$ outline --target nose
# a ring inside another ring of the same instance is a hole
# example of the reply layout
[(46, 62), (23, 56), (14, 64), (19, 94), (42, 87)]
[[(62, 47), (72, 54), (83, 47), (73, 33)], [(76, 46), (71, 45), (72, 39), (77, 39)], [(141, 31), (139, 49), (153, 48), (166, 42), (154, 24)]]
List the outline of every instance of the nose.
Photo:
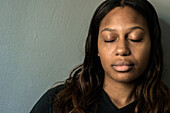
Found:
[(115, 51), (115, 55), (118, 56), (129, 56), (131, 53), (127, 43), (126, 40), (119, 40), (117, 44), (116, 50)]

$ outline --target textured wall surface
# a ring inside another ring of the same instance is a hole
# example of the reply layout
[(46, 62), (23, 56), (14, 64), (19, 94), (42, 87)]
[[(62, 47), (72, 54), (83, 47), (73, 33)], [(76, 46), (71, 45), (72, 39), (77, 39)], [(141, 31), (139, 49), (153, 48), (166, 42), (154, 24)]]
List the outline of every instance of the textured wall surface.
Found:
[[(55, 82), (66, 79), (68, 75), (72, 68), (81, 63), (83, 58), (84, 52), (84, 43), (87, 33), (90, 20), (95, 9), (103, 0), (0, 0), (0, 69), (0, 91), (0, 113), (28, 113), (33, 106), (44, 92), (52, 86)], [(163, 29), (163, 40), (165, 52), (165, 75), (167, 76), (170, 72), (170, 64), (168, 63), (170, 58), (170, 50), (168, 42), (170, 42), (170, 31), (169, 33), (170, 25), (170, 16), (168, 13), (170, 9), (170, 0), (150, 0), (155, 6), (159, 14), (160, 18), (161, 25)], [(165, 77), (165, 82), (169, 87), (170, 77)]]
[(164, 73), (163, 71), (164, 75), (164, 81), (168, 86), (170, 89), (170, 62), (169, 64), (170, 60), (170, 43), (169, 45), (170, 39), (170, 12), (169, 14), (170, 8), (170, 0), (149, 0), (154, 6), (156, 9), (158, 13), (159, 18), (162, 31), (162, 41), (164, 52)]
[(98, 0), (0, 0), (0, 67), (0, 87), (1, 91), (0, 96), (0, 113), (28, 113), (29, 111), (42, 94), (56, 82), (67, 78), (69, 73), (72, 69), (72, 68), (81, 63), (84, 53), (84, 43), (91, 17), (95, 9), (101, 1)]

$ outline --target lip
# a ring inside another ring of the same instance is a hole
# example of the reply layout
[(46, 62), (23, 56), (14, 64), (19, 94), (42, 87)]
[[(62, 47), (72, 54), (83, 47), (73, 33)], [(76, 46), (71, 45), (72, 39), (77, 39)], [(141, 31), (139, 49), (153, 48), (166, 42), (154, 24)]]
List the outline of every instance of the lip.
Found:
[(134, 66), (134, 64), (129, 61), (119, 61), (115, 62), (115, 63), (111, 65), (115, 71), (120, 72), (127, 72), (131, 70)]

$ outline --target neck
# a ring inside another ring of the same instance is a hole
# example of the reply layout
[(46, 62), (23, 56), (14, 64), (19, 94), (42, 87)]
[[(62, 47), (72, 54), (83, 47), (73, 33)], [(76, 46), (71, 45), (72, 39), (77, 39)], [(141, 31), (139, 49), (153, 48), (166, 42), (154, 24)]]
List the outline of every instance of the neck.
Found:
[(103, 88), (110, 98), (111, 100), (117, 108), (121, 108), (126, 106), (127, 105), (131, 103), (135, 100), (135, 84), (131, 83), (127, 83), (113, 82), (113, 81), (110, 83), (109, 83), (105, 81), (104, 80), (104, 84)]

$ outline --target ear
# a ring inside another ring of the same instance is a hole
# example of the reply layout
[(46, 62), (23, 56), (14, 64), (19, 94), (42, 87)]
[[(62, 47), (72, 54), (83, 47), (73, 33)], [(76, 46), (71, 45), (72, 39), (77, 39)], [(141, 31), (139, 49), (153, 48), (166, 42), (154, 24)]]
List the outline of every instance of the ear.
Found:
[(97, 53), (98, 57), (100, 57), (99, 53)]

